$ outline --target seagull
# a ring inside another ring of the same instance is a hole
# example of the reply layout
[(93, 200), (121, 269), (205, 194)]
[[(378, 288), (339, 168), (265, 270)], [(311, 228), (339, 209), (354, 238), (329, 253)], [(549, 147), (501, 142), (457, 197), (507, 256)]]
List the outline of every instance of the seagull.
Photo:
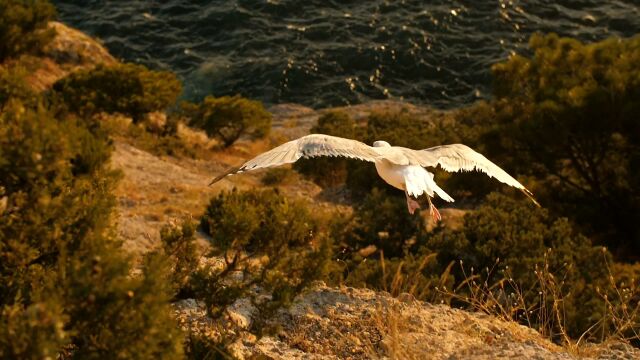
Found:
[(322, 156), (351, 158), (374, 163), (378, 174), (385, 182), (405, 193), (409, 213), (413, 214), (421, 206), (416, 200), (424, 194), (427, 199), (430, 213), (435, 222), (441, 221), (441, 214), (430, 199), (437, 196), (449, 203), (455, 200), (434, 182), (434, 174), (425, 169), (439, 166), (445, 171), (456, 172), (477, 170), (506, 184), (521, 190), (535, 205), (540, 206), (531, 193), (519, 182), (484, 156), (463, 144), (442, 145), (420, 150), (416, 150), (392, 145), (385, 141), (376, 141), (371, 146), (356, 140), (321, 134), (311, 134), (285, 143), (257, 156), (238, 167), (233, 168), (213, 179), (209, 185), (212, 185), (227, 176), (257, 169), (273, 167), (296, 162), (299, 158), (312, 158)]

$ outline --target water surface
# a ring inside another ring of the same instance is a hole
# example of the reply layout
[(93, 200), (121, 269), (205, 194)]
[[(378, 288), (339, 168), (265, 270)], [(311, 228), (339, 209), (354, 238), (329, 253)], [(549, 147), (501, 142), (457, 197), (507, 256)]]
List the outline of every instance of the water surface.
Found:
[(398, 99), (445, 108), (456, 107), (490, 95), (491, 78), (490, 66), (516, 52), (525, 52), (529, 35), (535, 32), (553, 32), (587, 41), (599, 40), (611, 36), (627, 37), (640, 33), (640, 2), (631, 0), (617, 1), (582, 0), (560, 1), (531, 0), (525, 1), (422, 1), (416, 0), (392, 1), (272, 0), (188, 1), (184, 0), (152, 1), (134, 0), (118, 1), (54, 0), (63, 21), (101, 39), (113, 55), (127, 61), (141, 63), (156, 69), (169, 69), (178, 73), (186, 84), (185, 96), (194, 100), (210, 93), (216, 95), (239, 94), (271, 103), (294, 102), (314, 107), (320, 107), (360, 103), (372, 99)]

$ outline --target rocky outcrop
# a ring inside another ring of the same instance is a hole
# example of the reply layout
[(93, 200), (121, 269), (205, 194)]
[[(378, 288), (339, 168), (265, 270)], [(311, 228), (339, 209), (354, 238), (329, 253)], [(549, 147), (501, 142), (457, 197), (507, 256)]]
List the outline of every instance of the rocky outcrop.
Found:
[[(589, 359), (640, 359), (640, 351), (622, 343), (583, 347), (573, 352), (550, 342), (533, 329), (477, 312), (469, 312), (452, 308), (446, 305), (435, 305), (417, 301), (410, 294), (404, 294), (397, 298), (392, 298), (387, 294), (364, 289), (344, 288), (330, 288), (321, 284), (297, 298), (291, 307), (281, 310), (267, 322), (269, 327), (275, 329), (275, 334), (258, 339), (249, 333), (243, 335), (230, 347), (236, 357), (247, 359), (373, 359), (380, 358), (403, 359), (573, 359), (577, 357)], [(214, 321), (208, 318), (203, 305), (191, 300), (184, 300), (176, 306), (176, 313), (184, 324), (201, 324), (201, 333), (207, 333)], [(240, 300), (227, 310), (227, 319), (241, 329), (250, 326), (254, 312), (250, 301)]]
[(29, 64), (29, 68), (33, 68), (28, 77), (29, 82), (35, 90), (40, 91), (47, 89), (58, 80), (66, 76), (73, 71), (92, 68), (99, 64), (114, 64), (118, 62), (98, 41), (83, 33), (58, 22), (50, 22), (49, 27), (55, 29), (56, 35), (52, 41), (47, 45), (43, 52), (42, 56), (36, 59), (26, 60), (35, 63)]

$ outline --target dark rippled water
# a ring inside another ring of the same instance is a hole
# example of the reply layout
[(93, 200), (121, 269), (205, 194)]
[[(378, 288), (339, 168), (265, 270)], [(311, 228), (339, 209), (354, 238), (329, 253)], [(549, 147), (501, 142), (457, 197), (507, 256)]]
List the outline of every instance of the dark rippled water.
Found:
[(627, 37), (640, 33), (640, 2), (629, 0), (612, 1), (596, 0), (548, 1), (543, 0), (511, 1), (468, 1), (368, 0), (354, 1), (308, 0), (148, 1), (138, 0), (118, 1), (54, 0), (63, 21), (100, 38), (114, 55), (127, 61), (142, 63), (156, 69), (170, 69), (180, 74), (186, 85), (185, 96), (194, 99), (208, 94), (221, 95), (237, 93), (271, 103), (295, 102), (315, 107), (360, 103), (372, 99), (394, 98), (446, 108), (458, 106), (489, 95), (491, 81), (490, 66), (516, 52), (524, 52), (528, 38), (534, 31), (553, 32), (587, 41), (599, 40), (613, 35)]

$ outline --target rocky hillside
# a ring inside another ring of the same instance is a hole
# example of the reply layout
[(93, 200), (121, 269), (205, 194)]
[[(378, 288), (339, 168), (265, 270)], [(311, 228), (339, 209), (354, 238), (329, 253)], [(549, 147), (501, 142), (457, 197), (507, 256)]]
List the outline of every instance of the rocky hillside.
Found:
[(275, 334), (258, 339), (244, 330), (252, 324), (253, 309), (249, 301), (238, 301), (228, 310), (226, 319), (218, 321), (207, 318), (204, 306), (193, 300), (184, 300), (175, 305), (180, 322), (195, 331), (214, 333), (218, 326), (234, 327), (244, 336), (230, 347), (239, 359), (376, 359), (380, 358), (405, 359), (633, 359), (640, 358), (640, 351), (622, 343), (613, 343), (571, 350), (554, 344), (543, 338), (533, 329), (477, 312), (469, 312), (442, 305), (435, 305), (417, 301), (409, 294), (402, 294), (396, 299), (387, 294), (364, 289), (344, 288), (329, 288), (320, 283), (315, 288), (300, 296), (289, 309), (279, 311), (268, 323), (275, 330)]
[[(397, 298), (363, 289), (330, 288), (320, 284), (296, 299), (293, 306), (280, 312), (266, 321), (274, 331), (274, 335), (257, 338), (244, 331), (254, 320), (250, 301), (238, 301), (228, 311), (225, 319), (208, 319), (202, 305), (194, 300), (183, 300), (175, 305), (177, 315), (184, 327), (208, 333), (215, 337), (219, 326), (233, 326), (244, 336), (232, 346), (237, 357), (251, 359), (363, 359), (374, 358), (423, 359), (569, 359), (577, 357), (611, 359), (627, 359), (640, 358), (640, 352), (626, 345), (612, 344), (596, 347), (581, 347), (579, 351), (557, 346), (540, 336), (535, 330), (480, 313), (474, 313), (416, 301), (408, 293)], [(210, 197), (218, 191), (236, 186), (242, 188), (260, 186), (261, 172), (228, 178), (212, 187), (207, 186), (209, 180), (227, 167), (239, 164), (247, 158), (284, 140), (306, 134), (321, 112), (295, 105), (281, 105), (270, 109), (275, 118), (272, 138), (266, 141), (254, 142), (242, 141), (231, 149), (214, 153), (209, 160), (178, 159), (168, 156), (158, 157), (135, 147), (124, 138), (117, 138), (111, 166), (122, 170), (124, 176), (117, 191), (119, 203), (118, 232), (124, 240), (126, 249), (135, 254), (144, 253), (158, 244), (160, 226), (189, 214), (195, 217), (201, 214)], [(77, 69), (115, 61), (99, 43), (82, 34), (59, 23), (53, 23), (59, 34), (45, 55), (41, 65), (31, 78), (35, 88), (44, 89), (58, 79)], [(304, 198), (318, 206), (328, 207), (339, 206), (316, 185), (295, 175), (283, 189), (289, 195)], [(349, 108), (348, 112), (360, 117), (374, 109), (404, 106), (397, 103), (379, 102)], [(203, 135), (183, 130), (183, 135), (195, 141), (207, 141)], [(459, 215), (457, 210), (445, 210), (442, 217), (454, 219)], [(411, 111), (427, 112), (431, 110), (409, 107)], [(206, 246), (206, 239), (200, 234), (202, 246)]]

